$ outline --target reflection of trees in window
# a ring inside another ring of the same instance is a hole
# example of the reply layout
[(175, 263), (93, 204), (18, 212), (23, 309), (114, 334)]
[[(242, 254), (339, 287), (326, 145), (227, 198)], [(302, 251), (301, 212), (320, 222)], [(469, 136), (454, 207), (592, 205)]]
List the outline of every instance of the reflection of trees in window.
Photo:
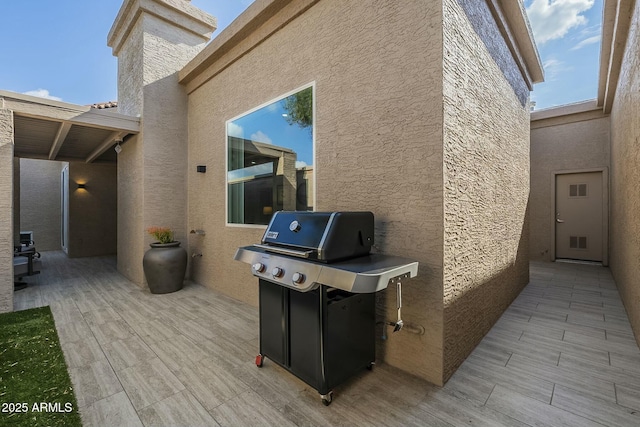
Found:
[[(313, 88), (309, 87), (235, 119), (227, 123), (228, 145), (227, 194), (228, 222), (238, 224), (268, 224), (273, 212), (280, 210), (313, 210), (314, 190), (314, 169), (312, 164), (313, 134)], [(302, 152), (303, 157), (299, 160), (298, 152)], [(265, 141), (259, 136), (266, 136)], [(246, 139), (245, 135), (252, 135)]]
[(301, 128), (309, 128), (310, 131), (313, 124), (312, 87), (309, 87), (284, 99), (284, 108), (287, 112), (286, 120), (291, 125), (297, 124)]

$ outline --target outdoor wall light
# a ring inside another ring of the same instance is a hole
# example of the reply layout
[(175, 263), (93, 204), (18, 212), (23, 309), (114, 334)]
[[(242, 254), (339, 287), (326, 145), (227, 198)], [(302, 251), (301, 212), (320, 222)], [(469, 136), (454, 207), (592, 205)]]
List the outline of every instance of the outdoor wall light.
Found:
[(124, 141), (120, 138), (121, 139), (116, 139), (116, 146), (114, 147), (114, 151), (118, 154), (120, 154), (122, 150), (122, 146), (121, 148), (120, 143)]
[(197, 168), (197, 172), (200, 173), (206, 173), (206, 165), (198, 165)]
[(86, 184), (84, 183), (78, 183), (77, 186), (78, 189), (86, 189)]

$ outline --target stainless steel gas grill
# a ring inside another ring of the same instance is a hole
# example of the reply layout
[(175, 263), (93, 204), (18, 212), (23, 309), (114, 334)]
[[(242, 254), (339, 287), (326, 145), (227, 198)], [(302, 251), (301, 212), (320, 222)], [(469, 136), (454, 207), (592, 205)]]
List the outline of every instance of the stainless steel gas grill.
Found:
[(369, 254), (374, 240), (374, 218), (372, 212), (323, 212), (281, 211), (274, 214), (259, 244), (238, 248), (235, 259), (251, 265), (253, 275), (259, 278), (260, 328), (260, 352), (256, 358), (256, 365), (261, 367), (266, 356), (294, 374), (318, 391), (325, 405), (331, 404), (333, 388), (362, 370), (371, 367), (375, 360), (375, 292), (385, 289), (391, 284), (397, 286), (398, 321), (393, 323), (396, 331), (402, 329), (401, 310), (401, 279), (417, 276), (418, 263), (409, 259), (379, 254)]

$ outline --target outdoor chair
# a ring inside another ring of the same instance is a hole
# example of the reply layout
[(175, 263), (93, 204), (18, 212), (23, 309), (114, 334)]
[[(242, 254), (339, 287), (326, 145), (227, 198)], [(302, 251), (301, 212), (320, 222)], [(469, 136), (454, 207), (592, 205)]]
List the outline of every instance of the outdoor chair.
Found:
[(40, 253), (37, 252), (33, 241), (30, 241), (30, 245), (23, 244), (14, 247), (14, 257), (13, 261), (14, 265), (14, 290), (20, 290), (27, 286), (27, 283), (19, 280), (26, 276), (30, 276), (41, 273), (41, 266)]

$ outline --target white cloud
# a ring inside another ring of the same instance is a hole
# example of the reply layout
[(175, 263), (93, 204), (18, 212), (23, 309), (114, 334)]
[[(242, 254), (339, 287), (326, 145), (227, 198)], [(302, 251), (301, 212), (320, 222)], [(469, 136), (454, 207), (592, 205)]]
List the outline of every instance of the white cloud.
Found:
[(308, 166), (306, 162), (302, 161), (296, 161), (295, 166), (296, 170), (297, 169), (303, 168)]
[(62, 101), (62, 98), (50, 95), (49, 91), (45, 89), (39, 88), (40, 89), (24, 92), (25, 96), (26, 95), (34, 96), (57, 101)]
[(601, 23), (597, 23), (595, 24), (581, 29), (580, 34), (581, 37), (589, 37), (593, 36), (600, 35), (602, 31), (602, 27)]
[(543, 66), (545, 73), (545, 81), (549, 82), (550, 81), (556, 80), (557, 76), (561, 73), (572, 69), (572, 67), (567, 65), (565, 62), (558, 60), (554, 58), (550, 58), (543, 62)]
[(257, 131), (257, 132), (252, 134), (250, 138), (253, 141), (260, 142), (268, 144), (272, 144), (273, 143), (271, 139), (265, 134), (261, 131)]
[(571, 50), (577, 50), (591, 44), (599, 43), (601, 39), (601, 35), (597, 35), (583, 40), (573, 47), (572, 46)]
[(239, 125), (233, 122), (230, 122), (227, 127), (227, 130), (228, 136), (233, 137), (240, 138), (244, 138), (244, 132), (243, 128)]
[(527, 13), (531, 24), (536, 42), (540, 44), (544, 44), (548, 41), (564, 37), (572, 28), (587, 24), (588, 20), (580, 14), (590, 9), (594, 4), (594, 0), (534, 0), (527, 9)]

